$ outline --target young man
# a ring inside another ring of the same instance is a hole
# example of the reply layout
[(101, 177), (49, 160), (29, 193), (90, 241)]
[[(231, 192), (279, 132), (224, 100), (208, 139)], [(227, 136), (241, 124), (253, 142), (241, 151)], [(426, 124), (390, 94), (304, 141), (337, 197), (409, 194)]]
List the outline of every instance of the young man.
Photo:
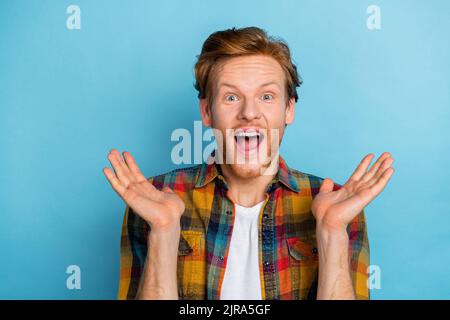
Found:
[(201, 116), (204, 125), (214, 129), (218, 147), (207, 163), (178, 170), (147, 179), (143, 176), (130, 153), (113, 150), (107, 156), (114, 169), (105, 168), (104, 173), (114, 189), (127, 204), (122, 231), (119, 299), (368, 299), (367, 270), (369, 263), (369, 249), (363, 208), (383, 190), (393, 172), (391, 155), (385, 151), (369, 169), (374, 154), (366, 155), (343, 187), (329, 180), (289, 168), (278, 152), (285, 127), (293, 122), (297, 96), (296, 89), (301, 83), (287, 45), (281, 41), (270, 37), (261, 29), (252, 27), (214, 32), (205, 42), (195, 67), (196, 88), (199, 92)]

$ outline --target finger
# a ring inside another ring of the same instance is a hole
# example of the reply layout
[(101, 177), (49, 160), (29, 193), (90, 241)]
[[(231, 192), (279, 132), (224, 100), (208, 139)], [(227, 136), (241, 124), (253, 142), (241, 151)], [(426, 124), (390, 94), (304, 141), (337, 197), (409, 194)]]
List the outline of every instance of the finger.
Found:
[(126, 188), (121, 183), (119, 180), (110, 168), (106, 167), (103, 170), (103, 172), (113, 189), (121, 196), (124, 194)]
[(371, 153), (367, 155), (362, 159), (362, 160), (352, 175), (348, 180), (347, 182), (351, 180), (353, 180), (358, 181), (366, 172), (366, 171), (374, 156), (375, 155)]
[(334, 183), (332, 179), (328, 178), (327, 178), (323, 180), (319, 190), (320, 193), (327, 193), (332, 191), (334, 186)]
[(108, 159), (110, 162), (117, 176), (117, 177), (120, 181), (126, 187), (130, 184), (130, 180), (125, 172), (123, 167), (120, 163), (119, 159), (117, 158), (117, 154), (110, 152), (108, 155)]
[(372, 166), (370, 169), (362, 178), (363, 181), (369, 181), (375, 174), (380, 167), (384, 160), (391, 156), (392, 155), (388, 152), (384, 152), (377, 160)]
[(129, 168), (119, 151), (115, 149), (114, 148), (111, 152), (117, 159), (122, 168), (124, 173), (128, 176), (129, 176), (131, 172)]
[(349, 198), (341, 202), (336, 205), (336, 210), (343, 212), (343, 219), (348, 223), (365, 207), (377, 196), (382, 192), (390, 179), (394, 171), (395, 170), (391, 167), (387, 168), (378, 180), (376, 184), (368, 188), (365, 188), (357, 193), (356, 195)]
[(392, 176), (394, 172), (394, 168), (390, 167), (383, 172), (383, 173), (375, 184), (371, 186), (372, 193), (376, 195), (377, 195), (383, 191), (388, 182)]
[(384, 173), (387, 169), (391, 167), (394, 161), (395, 160), (391, 157), (389, 157), (384, 160), (380, 167), (372, 178), (369, 182), (370, 187), (371, 186), (375, 184)]
[(124, 151), (123, 153), (125, 161), (132, 174), (134, 174), (137, 182), (141, 182), (145, 180), (147, 180), (146, 179), (141, 172), (135, 161), (133, 155), (132, 157), (131, 153)]

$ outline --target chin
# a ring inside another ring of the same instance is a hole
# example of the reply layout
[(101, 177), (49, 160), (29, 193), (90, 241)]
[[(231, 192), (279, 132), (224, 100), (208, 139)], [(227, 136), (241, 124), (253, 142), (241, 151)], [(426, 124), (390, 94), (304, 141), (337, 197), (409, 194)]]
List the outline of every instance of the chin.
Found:
[(231, 170), (234, 174), (236, 176), (243, 179), (247, 179), (256, 178), (262, 175), (263, 169), (264, 169), (262, 165), (258, 164), (231, 164), (230, 167)]

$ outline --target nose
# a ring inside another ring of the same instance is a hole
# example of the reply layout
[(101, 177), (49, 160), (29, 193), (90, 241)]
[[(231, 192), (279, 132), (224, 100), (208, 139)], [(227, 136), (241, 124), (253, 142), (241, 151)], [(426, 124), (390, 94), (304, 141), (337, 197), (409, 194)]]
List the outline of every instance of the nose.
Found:
[(260, 110), (258, 104), (253, 101), (249, 99), (246, 99), (244, 103), (242, 105), (238, 116), (239, 120), (245, 120), (250, 122), (251, 121), (255, 119), (259, 119), (261, 116)]

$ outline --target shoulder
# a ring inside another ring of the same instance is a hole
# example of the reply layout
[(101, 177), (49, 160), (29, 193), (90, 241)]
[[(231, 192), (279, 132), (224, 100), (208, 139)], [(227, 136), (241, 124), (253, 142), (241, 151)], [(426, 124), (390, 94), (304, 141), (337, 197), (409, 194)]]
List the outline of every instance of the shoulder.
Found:
[[(291, 175), (297, 183), (297, 184), (301, 191), (309, 190), (314, 197), (319, 191), (320, 187), (322, 183), (325, 178), (320, 176), (315, 175), (310, 173), (303, 172), (294, 168), (290, 168)], [(343, 186), (338, 183), (334, 182), (334, 191), (339, 189)]]
[(196, 182), (202, 166), (201, 164), (197, 165), (188, 167), (175, 169), (164, 173), (147, 178), (156, 188), (161, 189), (164, 187), (168, 187), (172, 189), (189, 188), (193, 188)]

